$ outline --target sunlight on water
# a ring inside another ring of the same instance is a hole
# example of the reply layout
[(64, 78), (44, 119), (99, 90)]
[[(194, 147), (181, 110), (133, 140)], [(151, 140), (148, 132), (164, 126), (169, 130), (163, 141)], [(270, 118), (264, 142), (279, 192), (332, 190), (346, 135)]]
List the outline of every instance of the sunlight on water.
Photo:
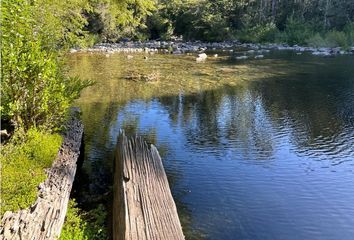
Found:
[[(162, 156), (187, 239), (353, 239), (354, 233), (354, 62), (352, 57), (320, 58), (307, 55), (298, 56), (288, 52), (278, 53), (271, 53), (261, 60), (235, 61), (229, 56), (209, 60), (203, 64), (197, 64), (192, 56), (149, 55), (147, 60), (137, 53), (131, 61), (124, 54), (115, 54), (107, 57), (103, 54), (78, 54), (69, 56), (70, 74), (95, 80), (98, 84), (84, 91), (77, 103), (82, 109), (85, 128), (86, 156), (82, 175), (83, 187), (89, 196), (101, 195), (110, 190), (111, 178), (112, 154), (119, 129), (124, 128), (128, 134), (138, 133), (150, 142), (156, 144)], [(124, 79), (133, 73), (147, 74), (159, 72), (159, 81), (149, 83)]]

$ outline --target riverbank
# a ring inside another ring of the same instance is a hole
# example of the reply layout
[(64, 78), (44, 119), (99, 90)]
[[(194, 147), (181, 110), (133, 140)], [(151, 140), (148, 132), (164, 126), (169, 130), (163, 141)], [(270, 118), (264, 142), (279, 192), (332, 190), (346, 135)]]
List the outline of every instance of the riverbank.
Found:
[(142, 42), (138, 41), (136, 42), (103, 43), (94, 45), (92, 48), (78, 49), (71, 49), (69, 53), (84, 52), (103, 52), (109, 54), (120, 52), (125, 53), (147, 53), (151, 54), (159, 52), (160, 53), (182, 54), (193, 53), (198, 53), (211, 51), (234, 52), (238, 50), (244, 53), (255, 54), (260, 54), (271, 51), (293, 51), (299, 54), (306, 52), (318, 56), (330, 56), (354, 54), (354, 46), (346, 49), (339, 47), (333, 47), (333, 48), (301, 46), (297, 45), (291, 46), (287, 44), (281, 44), (271, 43), (267, 44), (241, 43), (237, 41), (221, 42), (205, 42), (195, 41), (191, 42), (167, 41), (148, 41)]
[[(0, 227), (0, 236), (6, 239), (53, 239), (59, 237), (65, 218), (72, 186), (75, 178), (77, 163), (80, 154), (83, 134), (83, 125), (81, 121), (77, 110), (73, 110), (65, 125), (65, 132), (62, 137), (63, 140), (60, 148), (57, 152), (56, 157), (51, 165), (48, 160), (46, 165), (42, 165), (38, 173), (46, 172), (47, 178), (44, 182), (40, 183), (37, 187), (38, 192), (36, 193), (37, 197), (35, 202), (30, 202), (30, 206), (23, 205), (18, 209), (10, 209), (13, 211), (6, 211), (2, 217)], [(28, 159), (29, 168), (23, 167), (22, 172), (17, 175), (19, 177), (27, 171), (32, 172), (32, 178), (36, 174), (32, 169), (38, 160), (42, 162), (45, 150), (38, 150), (49, 144), (48, 148), (53, 143), (50, 141), (40, 141), (41, 136), (32, 139), (32, 149), (38, 151), (43, 151), (36, 159)], [(10, 197), (19, 198), (28, 198), (30, 197), (20, 191), (28, 185), (32, 186), (27, 191), (32, 191), (36, 189), (34, 185), (30, 184), (32, 180), (20, 181), (23, 179), (13, 179), (15, 188)], [(10, 167), (7, 164), (4, 171), (7, 172)], [(9, 203), (5, 201), (5, 208), (9, 208)], [(53, 151), (50, 151), (50, 157), (53, 157)], [(50, 164), (50, 168), (42, 169)], [(11, 154), (6, 158), (11, 159)], [(25, 147), (24, 152), (28, 152)], [(13, 176), (16, 174), (11, 174), (8, 176)], [(39, 183), (35, 181), (35, 186)], [(14, 167), (18, 168), (18, 164)], [(33, 154), (28, 153), (29, 156)]]

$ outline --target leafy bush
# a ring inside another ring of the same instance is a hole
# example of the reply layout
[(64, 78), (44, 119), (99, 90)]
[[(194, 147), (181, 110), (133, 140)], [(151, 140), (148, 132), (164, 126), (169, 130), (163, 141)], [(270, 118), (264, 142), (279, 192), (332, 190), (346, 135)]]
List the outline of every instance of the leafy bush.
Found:
[[(72, 47), (86, 47), (91, 43), (87, 40), (90, 40), (89, 33), (85, 28), (88, 23), (84, 13), (92, 10), (88, 0), (63, 0), (59, 1), (45, 0), (28, 1), (26, 2), (31, 2), (31, 17), (33, 21), (32, 27), (33, 31), (37, 33), (43, 47), (47, 50), (56, 49), (54, 50), (65, 49)], [(20, 2), (24, 2), (24, 0), (20, 0)]]
[(173, 12), (174, 18), (172, 22), (174, 23), (174, 34), (178, 36), (183, 35), (184, 39), (191, 40), (216, 41), (221, 41), (230, 39), (232, 36), (232, 32), (229, 23), (223, 14), (215, 8), (216, 6), (210, 2), (206, 1), (202, 3), (198, 1), (188, 1), (188, 4), (181, 4), (173, 10), (168, 11)]
[(75, 200), (70, 200), (67, 213), (65, 222), (61, 233), (60, 240), (103, 240), (108, 239), (108, 234), (106, 228), (106, 211), (103, 205), (99, 204), (97, 208), (87, 212), (81, 211), (77, 206)]
[(204, 20), (205, 27), (202, 31), (202, 38), (203, 40), (214, 41), (221, 41), (230, 39), (231, 33), (227, 23), (222, 17), (221, 15), (212, 15), (209, 17), (205, 17)]
[(69, 78), (65, 77), (61, 70), (57, 55), (53, 52), (44, 49), (38, 33), (33, 31), (32, 27), (35, 22), (31, 15), (32, 6), (26, 0), (7, 0), (2, 3), (2, 23), (1, 27), (2, 35), (2, 42), (1, 55), (2, 59), (1, 78), (2, 83), (1, 94), (2, 113), (5, 118), (11, 119), (15, 126), (27, 130), (32, 127), (39, 127), (52, 130), (60, 126), (65, 117), (68, 108), (73, 100), (78, 97), (81, 90), (92, 83), (87, 81), (83, 82), (76, 78)]
[(347, 37), (346, 36), (344, 32), (341, 32), (334, 30), (330, 31), (326, 34), (326, 41), (328, 45), (328, 47), (338, 47), (338, 46), (346, 48), (348, 45)]
[(1, 148), (1, 153), (0, 160), (2, 164), (1, 199), (1, 215), (6, 211), (14, 211), (23, 208), (27, 208), (33, 203), (37, 195), (37, 186), (46, 179), (44, 168), (49, 168), (56, 156), (62, 141), (62, 137), (57, 134), (51, 134), (35, 129), (30, 129), (25, 136), (17, 132), (7, 144)]
[(284, 41), (291, 45), (297, 44), (302, 45), (306, 44), (306, 40), (311, 38), (314, 34), (314, 33), (313, 29), (311, 25), (299, 19), (297, 19), (293, 17), (289, 17), (287, 20), (284, 32)]
[(60, 240), (89, 240), (88, 236), (85, 235), (85, 229), (87, 225), (84, 221), (80, 216), (79, 213), (79, 209), (76, 204), (74, 200), (70, 200), (68, 205), (68, 209), (66, 215), (66, 219), (61, 233)]
[(345, 35), (346, 33), (348, 43), (350, 46), (354, 46), (354, 22), (349, 22), (349, 23), (345, 25), (344, 30)]
[(279, 31), (274, 23), (271, 22), (264, 25), (259, 24), (253, 27), (247, 27), (243, 30), (239, 31), (236, 35), (239, 40), (243, 42), (252, 42), (256, 43), (263, 42), (273, 42), (277, 39), (276, 38), (279, 33)]
[(327, 41), (318, 33), (315, 34), (315, 35), (306, 40), (306, 44), (309, 46), (314, 47), (327, 47), (328, 45)]
[(168, 19), (163, 17), (158, 11), (155, 11), (147, 20), (147, 25), (149, 33), (149, 35), (151, 39), (156, 39), (161, 38), (159, 39), (168, 40), (172, 38), (173, 32), (172, 23)]

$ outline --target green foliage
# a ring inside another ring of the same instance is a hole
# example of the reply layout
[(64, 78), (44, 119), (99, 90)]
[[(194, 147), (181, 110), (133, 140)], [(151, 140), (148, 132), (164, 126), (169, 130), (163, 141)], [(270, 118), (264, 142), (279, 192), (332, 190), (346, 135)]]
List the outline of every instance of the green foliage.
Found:
[(306, 42), (309, 46), (316, 47), (341, 47), (345, 49), (349, 47), (353, 43), (351, 39), (351, 32), (341, 32), (333, 30), (326, 33), (324, 37), (317, 33), (313, 36), (306, 40)]
[(99, 204), (97, 208), (87, 212), (80, 210), (77, 206), (75, 200), (70, 200), (67, 213), (65, 222), (61, 233), (60, 240), (103, 240), (108, 239), (108, 235), (106, 227), (106, 211), (103, 205)]
[(1, 27), (2, 35), (2, 41), (1, 56), (2, 60), (1, 77), (2, 86), (1, 93), (2, 114), (7, 118), (11, 119), (15, 126), (27, 130), (32, 127), (39, 127), (52, 130), (60, 126), (64, 118), (68, 108), (73, 100), (78, 97), (81, 90), (92, 83), (87, 81), (83, 82), (76, 78), (66, 78), (62, 72), (57, 54), (53, 52), (46, 50), (42, 43), (42, 35), (32, 29), (33, 25), (36, 21), (32, 16), (33, 11), (33, 6), (24, 0), (7, 0), (2, 3), (2, 23)]
[(314, 35), (314, 32), (312, 26), (304, 21), (293, 17), (291, 17), (287, 20), (284, 32), (283, 38), (282, 40), (292, 45), (297, 44), (303, 45), (306, 44), (306, 40), (310, 38), (310, 37)]
[(24, 136), (23, 133), (17, 132), (7, 144), (1, 148), (1, 153), (0, 160), (2, 164), (1, 199), (1, 215), (6, 211), (14, 211), (20, 209), (29, 207), (35, 201), (37, 194), (37, 186), (46, 179), (44, 168), (49, 168), (56, 156), (62, 141), (62, 137), (57, 134), (51, 134), (35, 129), (30, 129)]
[(350, 22), (346, 24), (343, 30), (347, 37), (349, 47), (350, 46), (354, 46), (354, 22)]
[(345, 48), (348, 46), (348, 41), (346, 36), (344, 32), (340, 32), (335, 30), (333, 30), (326, 33), (326, 40), (328, 47), (337, 47), (339, 46)]
[(172, 22), (167, 18), (164, 18), (161, 13), (157, 12), (154, 12), (147, 20), (148, 34), (150, 39), (160, 39), (167, 40), (171, 39), (174, 30), (172, 26)]
[(90, 0), (91, 10), (86, 12), (86, 14), (88, 21), (87, 30), (94, 34), (99, 34), (102, 41), (115, 42), (122, 38), (132, 38), (134, 39), (145, 38), (146, 28), (146, 20), (147, 16), (151, 15), (152, 11), (156, 10), (156, 4), (155, 0), (123, 0), (119, 1), (113, 0), (105, 0), (101, 1), (95, 0)]
[(279, 34), (279, 31), (276, 26), (273, 22), (262, 25), (260, 24), (253, 27), (246, 28), (240, 31), (236, 34), (237, 39), (238, 39), (243, 42), (251, 42), (255, 43), (266, 42), (274, 42)]
[(326, 40), (318, 33), (315, 34), (315, 35), (306, 40), (306, 44), (309, 46), (314, 47), (327, 47), (328, 45)]
[(231, 33), (227, 23), (220, 14), (217, 14), (213, 15), (206, 15), (201, 18), (200, 26), (201, 26), (200, 36), (201, 39), (211, 41), (219, 41), (226, 40), (230, 39)]
[(209, 1), (177, 1), (172, 6), (176, 9), (171, 9), (171, 6), (165, 5), (166, 16), (168, 17), (168, 14), (172, 14), (172, 18), (171, 22), (175, 25), (171, 27), (175, 30), (175, 34), (179, 35), (183, 35), (185, 39), (211, 41), (219, 41), (226, 40), (231, 38), (232, 34), (228, 20), (219, 9), (220, 6), (213, 3)]
[[(265, 0), (258, 1), (210, 0), (159, 0), (158, 7), (157, 17), (154, 17), (154, 24), (148, 25), (154, 34), (152, 36), (158, 35), (166, 29), (166, 23), (171, 24), (168, 28), (174, 30), (173, 35), (183, 35), (185, 39), (212, 41), (228, 40), (234, 37), (244, 42), (285, 42), (292, 45), (297, 44), (304, 45), (308, 41), (312, 42), (321, 40), (317, 37), (312, 39), (317, 33), (322, 34), (332, 31), (344, 31), (347, 38), (351, 39), (348, 43), (353, 44), (353, 34), (348, 35), (347, 32), (353, 32), (351, 27), (347, 27), (354, 19), (354, 5), (351, 0), (339, 0), (325, 1), (321, 0), (307, 1), (299, 1), (291, 0), (287, 1)], [(344, 46), (343, 34), (331, 33), (326, 38), (327, 44)], [(158, 16), (162, 17), (160, 20)]]

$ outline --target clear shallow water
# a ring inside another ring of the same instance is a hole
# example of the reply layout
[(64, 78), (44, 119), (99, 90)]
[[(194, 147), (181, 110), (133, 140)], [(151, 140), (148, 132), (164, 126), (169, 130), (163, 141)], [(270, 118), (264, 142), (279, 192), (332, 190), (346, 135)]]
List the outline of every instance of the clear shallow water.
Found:
[[(176, 57), (159, 55), (151, 56), (148, 61), (143, 61), (143, 55), (135, 55), (134, 61), (127, 61), (124, 55), (113, 55), (108, 58), (103, 55), (70, 55), (71, 73), (96, 80), (96, 86), (86, 90), (77, 104), (82, 108), (85, 127), (86, 154), (82, 174), (84, 190), (91, 196), (99, 196), (110, 190), (112, 154), (119, 129), (123, 128), (130, 134), (141, 134), (150, 142), (155, 144), (161, 153), (187, 239), (354, 239), (354, 57), (321, 58), (284, 52), (268, 54), (264, 60), (236, 62), (225, 57), (202, 64), (196, 64), (191, 57), (185, 56)], [(140, 72), (159, 71), (161, 78), (157, 83), (142, 83), (123, 80), (126, 73), (132, 69)]]

